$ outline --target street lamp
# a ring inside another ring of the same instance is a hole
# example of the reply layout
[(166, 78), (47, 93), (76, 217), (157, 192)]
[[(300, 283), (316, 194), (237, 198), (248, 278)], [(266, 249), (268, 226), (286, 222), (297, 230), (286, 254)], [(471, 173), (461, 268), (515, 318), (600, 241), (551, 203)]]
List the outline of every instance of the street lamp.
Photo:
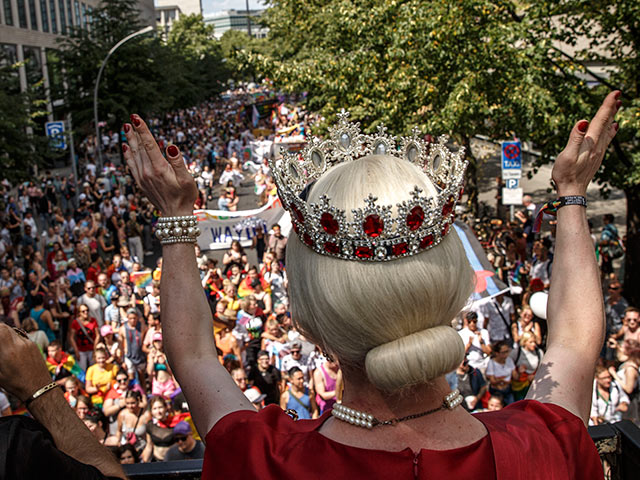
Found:
[(101, 77), (104, 69), (109, 58), (119, 47), (128, 41), (138, 36), (145, 34), (154, 30), (154, 26), (148, 26), (127, 36), (114, 45), (109, 51), (102, 63), (99, 70), (95, 85), (94, 94), (94, 118), (96, 137), (96, 147), (98, 154), (99, 167), (102, 168), (103, 164), (101, 151), (102, 143), (99, 133), (98, 112), (98, 91)]

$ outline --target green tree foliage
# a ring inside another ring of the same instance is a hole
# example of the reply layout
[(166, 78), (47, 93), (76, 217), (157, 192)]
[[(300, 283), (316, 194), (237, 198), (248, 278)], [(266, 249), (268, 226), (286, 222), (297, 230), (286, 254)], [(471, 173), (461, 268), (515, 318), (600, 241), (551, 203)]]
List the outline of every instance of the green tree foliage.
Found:
[[(209, 28), (205, 26), (201, 16), (186, 16), (174, 23), (174, 32), (170, 33), (166, 43), (161, 38), (150, 35), (136, 38), (122, 45), (108, 60), (99, 88), (99, 120), (107, 121), (110, 128), (118, 128), (133, 111), (147, 117), (150, 113), (191, 106), (210, 97), (222, 89), (227, 77), (226, 69), (221, 67), (222, 53)], [(99, 68), (110, 49), (119, 41), (142, 28), (135, 0), (108, 0), (94, 10), (91, 29), (74, 28), (68, 37), (62, 38), (60, 46), (60, 61), (66, 75), (67, 88), (66, 92), (67, 106), (73, 114), (74, 123), (83, 134), (91, 133), (94, 129), (93, 118), (93, 92)]]
[(270, 52), (271, 48), (270, 43), (265, 39), (257, 39), (249, 36), (246, 32), (230, 29), (225, 32), (220, 39), (221, 48), (230, 70), (233, 74), (233, 79), (240, 80), (251, 81), (255, 79), (257, 73), (252, 62), (248, 61), (248, 58), (257, 54), (264, 54)]
[(36, 84), (28, 85), (27, 91), (21, 93), (19, 83), (18, 70), (19, 64), (11, 64), (0, 50), (0, 163), (2, 167), (3, 175), (12, 181), (28, 178), (32, 173), (32, 166), (41, 165), (46, 159), (54, 157), (54, 153), (49, 150), (47, 140), (38, 135), (32, 134), (38, 130), (39, 126), (35, 121), (47, 114), (43, 101), (37, 93), (42, 90), (42, 79), (38, 80)]
[(625, 295), (636, 305), (640, 305), (640, 292), (637, 287), (640, 283), (640, 197), (640, 2), (633, 0), (586, 1), (578, 0), (544, 1), (532, 3), (531, 15), (537, 17), (539, 25), (539, 36), (551, 38), (561, 45), (568, 45), (574, 49), (576, 61), (585, 65), (605, 65), (610, 75), (606, 80), (606, 85), (594, 89), (590, 108), (592, 112), (602, 95), (612, 87), (622, 90), (623, 107), (618, 116), (620, 128), (609, 155), (605, 159), (603, 168), (598, 172), (598, 177), (605, 187), (611, 185), (624, 190), (627, 201), (627, 248), (625, 268)]
[(251, 57), (262, 72), (287, 91), (308, 92), (309, 108), (320, 112), (331, 121), (340, 108), (347, 109), (371, 131), (381, 122), (396, 132), (408, 132), (412, 126), (418, 126), (426, 133), (448, 133), (458, 144), (466, 146), (470, 161), (467, 185), (471, 206), (475, 207), (477, 161), (469, 152), (470, 137), (480, 134), (498, 140), (517, 136), (522, 140), (533, 140), (548, 154), (555, 153), (575, 118), (573, 112), (580, 110), (581, 94), (586, 87), (573, 76), (566, 61), (553, 54), (551, 40), (534, 36), (528, 17), (520, 17), (511, 1), (464, 0), (449, 2), (416, 0), (400, 1), (367, 0), (363, 1), (337, 0), (330, 2), (298, 2), (291, 0), (273, 1), (266, 18), (273, 47), (270, 53)]
[(173, 57), (174, 63), (171, 67), (172, 80), (182, 87), (175, 90), (176, 104), (180, 106), (188, 106), (196, 104), (203, 99), (212, 97), (223, 90), (229, 77), (229, 69), (224, 60), (223, 52), (220, 44), (213, 35), (214, 31), (213, 26), (205, 24), (202, 15), (195, 15), (182, 16), (174, 23), (167, 39), (167, 46)]

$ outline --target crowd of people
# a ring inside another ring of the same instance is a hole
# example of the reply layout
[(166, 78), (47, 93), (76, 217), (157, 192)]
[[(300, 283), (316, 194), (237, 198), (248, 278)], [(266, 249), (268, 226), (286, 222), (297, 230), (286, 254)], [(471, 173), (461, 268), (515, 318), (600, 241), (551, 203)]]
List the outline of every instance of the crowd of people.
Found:
[[(53, 379), (64, 389), (68, 403), (100, 441), (114, 450), (123, 463), (201, 458), (205, 450), (190, 418), (188, 406), (164, 354), (159, 286), (163, 259), (155, 259), (158, 246), (152, 232), (158, 214), (137, 189), (124, 168), (107, 162), (101, 170), (96, 164), (92, 140), (83, 144), (84, 170), (81, 178), (52, 174), (15, 186), (3, 182), (2, 227), (0, 233), (0, 273), (1, 321), (23, 329), (41, 349)], [(220, 362), (257, 410), (273, 403), (300, 419), (316, 418), (342, 398), (340, 365), (298, 332), (289, 313), (285, 256), (287, 239), (276, 224), (268, 232), (259, 230), (252, 246), (258, 260), (253, 265), (241, 244), (235, 240), (220, 263), (195, 247), (202, 283), (212, 310), (211, 335), (215, 337)], [(473, 304), (452, 321), (465, 346), (465, 361), (446, 379), (462, 392), (468, 411), (497, 410), (525, 396), (544, 352), (547, 332), (544, 318), (535, 315), (528, 301), (534, 293), (547, 291), (551, 284), (555, 238), (553, 224), (542, 236), (533, 232), (533, 221), (538, 207), (528, 197), (514, 221), (486, 220), (474, 226), (499, 279), (511, 288), (497, 297)], [(253, 92), (233, 91), (224, 99), (149, 120), (149, 124), (161, 148), (171, 143), (178, 145), (200, 191), (195, 207), (237, 211), (240, 186), (252, 183), (258, 206), (277, 194), (268, 163), (277, 133), (304, 129), (315, 118), (298, 105), (279, 102), (270, 115), (256, 123), (246, 109), (254, 100)], [(611, 215), (605, 215), (603, 232), (592, 237), (601, 261), (608, 334), (594, 380), (591, 423), (613, 422), (626, 417), (638, 422), (638, 377), (640, 361), (640, 311), (621, 297), (622, 285), (612, 263), (623, 248)], [(0, 392), (0, 415), (25, 412), (24, 407)], [(145, 287), (132, 282), (132, 274), (152, 267), (152, 283)]]

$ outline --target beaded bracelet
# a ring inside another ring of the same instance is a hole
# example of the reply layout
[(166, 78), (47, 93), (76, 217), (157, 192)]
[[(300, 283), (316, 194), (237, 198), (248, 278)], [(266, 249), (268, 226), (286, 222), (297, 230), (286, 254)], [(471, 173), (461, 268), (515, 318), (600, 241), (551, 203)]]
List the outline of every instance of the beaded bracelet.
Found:
[(30, 405), (30, 404), (39, 397), (48, 392), (60, 386), (55, 382), (51, 382), (38, 390), (25, 401), (25, 405), (28, 409)]
[(197, 218), (194, 214), (188, 216), (160, 217), (157, 222), (155, 235), (160, 241), (162, 245), (177, 243), (194, 243), (201, 232), (197, 224)]
[(553, 216), (557, 216), (558, 209), (564, 206), (578, 205), (577, 206), (587, 207), (587, 199), (583, 196), (561, 196), (555, 200), (544, 204), (539, 211), (536, 217), (533, 228), (533, 232), (536, 233), (540, 231), (541, 226), (544, 214), (547, 214)]

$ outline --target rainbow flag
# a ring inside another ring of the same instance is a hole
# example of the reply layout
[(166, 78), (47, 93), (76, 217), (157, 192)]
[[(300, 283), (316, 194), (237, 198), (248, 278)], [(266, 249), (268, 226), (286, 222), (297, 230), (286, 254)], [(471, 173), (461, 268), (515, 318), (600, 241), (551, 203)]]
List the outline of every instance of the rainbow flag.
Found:
[(85, 383), (85, 373), (83, 369), (77, 364), (73, 356), (66, 353), (67, 352), (62, 352), (62, 356), (60, 361), (58, 364), (52, 357), (47, 357), (46, 362), (47, 367), (52, 376), (57, 375), (63, 368), (76, 377), (83, 383)]
[(134, 272), (131, 275), (131, 280), (134, 284), (139, 290), (145, 290), (147, 286), (151, 285), (152, 279), (152, 270), (144, 270), (146, 271)]

